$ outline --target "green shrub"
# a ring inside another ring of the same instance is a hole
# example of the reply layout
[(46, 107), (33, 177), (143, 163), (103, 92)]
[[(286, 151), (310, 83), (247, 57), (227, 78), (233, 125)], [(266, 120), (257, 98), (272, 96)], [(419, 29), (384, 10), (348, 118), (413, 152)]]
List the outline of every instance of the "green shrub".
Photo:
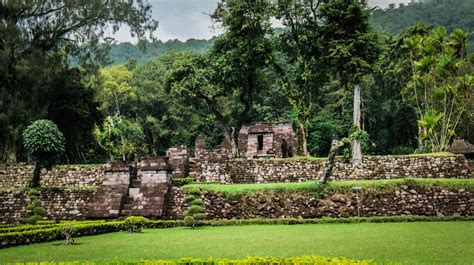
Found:
[(37, 190), (33, 189), (30, 189), (28, 193), (29, 199), (30, 199), (30, 203), (25, 207), (26, 213), (24, 221), (25, 223), (33, 225), (35, 224), (42, 219), (45, 213), (44, 209), (41, 207), (41, 203), (39, 199), (40, 194)]
[(204, 210), (201, 206), (195, 205), (191, 205), (187, 210), (189, 214), (193, 214), (202, 213), (204, 212)]
[[(44, 242), (65, 239), (65, 237), (62, 231), (62, 227), (58, 226), (56, 227), (16, 232), (0, 233), (0, 248)], [(71, 226), (73, 226), (75, 230), (74, 234), (78, 237), (81, 236), (96, 235), (106, 233), (122, 231), (124, 228), (123, 222), (113, 222), (91, 223), (79, 223)]]
[(203, 200), (201, 199), (195, 199), (192, 203), (192, 205), (201, 206), (204, 204)]
[(198, 196), (202, 194), (201, 190), (198, 188), (193, 188), (189, 190), (188, 193), (192, 195)]
[(124, 226), (128, 232), (133, 233), (140, 233), (149, 221), (147, 218), (140, 216), (128, 216), (123, 222)]
[(67, 225), (63, 227), (61, 231), (66, 240), (65, 243), (65, 245), (74, 245), (75, 243), (74, 237), (75, 235), (76, 229), (71, 225)]
[(189, 195), (185, 197), (185, 200), (184, 198), (185, 203), (191, 203), (195, 200), (196, 200), (195, 196), (193, 195)]
[(174, 186), (181, 187), (187, 185), (194, 184), (196, 182), (194, 178), (189, 177), (187, 178), (176, 178), (172, 179), (172, 185)]
[(184, 218), (184, 224), (187, 226), (194, 227), (196, 224), (196, 219), (191, 215), (186, 215)]

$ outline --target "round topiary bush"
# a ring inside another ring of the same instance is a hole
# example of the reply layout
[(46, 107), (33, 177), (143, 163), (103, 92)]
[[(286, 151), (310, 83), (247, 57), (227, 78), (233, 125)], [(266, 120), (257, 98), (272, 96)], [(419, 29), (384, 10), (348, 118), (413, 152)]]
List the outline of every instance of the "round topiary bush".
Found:
[(37, 120), (27, 127), (23, 132), (23, 140), (24, 146), (29, 156), (36, 161), (32, 182), (32, 186), (35, 187), (39, 186), (40, 170), (44, 167), (50, 169), (53, 165), (65, 151), (65, 140), (63, 135), (56, 125), (51, 120)]
[(145, 225), (149, 223), (149, 221), (147, 218), (140, 216), (128, 216), (123, 222), (123, 223), (128, 232), (133, 233), (140, 233)]

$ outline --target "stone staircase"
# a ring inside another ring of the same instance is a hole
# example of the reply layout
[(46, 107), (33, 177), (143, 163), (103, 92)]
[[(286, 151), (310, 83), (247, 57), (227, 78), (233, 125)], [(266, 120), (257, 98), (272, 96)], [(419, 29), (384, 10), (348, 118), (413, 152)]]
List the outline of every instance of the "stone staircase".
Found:
[(138, 166), (114, 163), (106, 167), (105, 172), (105, 179), (102, 185), (93, 196), (88, 206), (88, 218), (116, 218), (133, 215), (134, 216), (143, 216), (156, 219), (161, 217), (164, 211), (165, 204), (165, 200), (171, 181), (171, 171), (168, 166), (168, 162), (166, 157), (143, 159)]
[(120, 214), (123, 216), (128, 216), (132, 215), (137, 216), (143, 216), (153, 218), (158, 218), (162, 216), (164, 209), (165, 198), (167, 194), (171, 179), (171, 173), (166, 158), (149, 158), (141, 161), (140, 166), (136, 174), (131, 173), (131, 181), (127, 195), (124, 200), (124, 204)]
[(105, 168), (104, 181), (97, 191), (96, 191), (91, 199), (91, 201), (88, 205), (88, 218), (118, 218), (123, 204), (124, 197), (127, 193), (130, 183), (130, 169), (129, 165), (121, 163), (111, 163)]

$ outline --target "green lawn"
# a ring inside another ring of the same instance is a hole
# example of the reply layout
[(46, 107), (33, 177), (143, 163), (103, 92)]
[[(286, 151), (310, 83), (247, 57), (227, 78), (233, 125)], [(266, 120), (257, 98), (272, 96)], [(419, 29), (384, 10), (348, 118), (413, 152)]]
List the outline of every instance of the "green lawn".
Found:
[(361, 259), (374, 259), (380, 262), (387, 261), (401, 261), (407, 264), (472, 264), (474, 260), (474, 222), (419, 222), (415, 223), (380, 223), (297, 225), (260, 225), (213, 227), (204, 227), (193, 230), (185, 227), (166, 229), (146, 230), (140, 234), (131, 234), (124, 232), (78, 238), (76, 246), (64, 246), (60, 241), (4, 249), (0, 249), (0, 261), (5, 262), (28, 261), (104, 261), (118, 259), (126, 260), (149, 259), (175, 259), (183, 257), (206, 258), (210, 257), (223, 258), (240, 258), (248, 256), (266, 256), (287, 257), (309, 255), (318, 255), (332, 257), (345, 257)]
[(234, 184), (230, 185), (226, 184), (214, 184), (202, 183), (185, 185), (183, 188), (189, 190), (196, 188), (224, 194), (231, 197), (253, 192), (267, 190), (286, 190), (291, 191), (306, 190), (315, 191), (319, 188), (323, 188), (326, 190), (343, 191), (352, 191), (353, 186), (360, 186), (365, 189), (379, 190), (387, 192), (400, 186), (409, 184), (421, 188), (431, 188), (436, 186), (446, 189), (474, 189), (474, 179), (433, 179), (413, 178), (406, 178), (383, 180), (353, 180), (333, 181), (329, 182), (323, 187), (319, 186), (315, 181), (303, 182), (279, 183), (247, 184)]

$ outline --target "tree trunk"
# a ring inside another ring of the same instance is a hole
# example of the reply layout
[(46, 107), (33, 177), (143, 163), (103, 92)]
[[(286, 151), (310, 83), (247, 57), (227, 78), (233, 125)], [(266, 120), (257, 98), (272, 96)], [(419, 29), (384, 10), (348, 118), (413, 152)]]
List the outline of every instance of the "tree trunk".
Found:
[(238, 139), (237, 139), (234, 137), (232, 137), (230, 142), (231, 144), (232, 159), (233, 158), (238, 158), (240, 157), (240, 153), (238, 147)]
[(240, 128), (235, 127), (231, 127), (229, 130), (225, 130), (226, 132), (226, 137), (228, 140), (231, 146), (231, 152), (232, 158), (238, 158), (240, 157), (240, 153), (238, 147), (239, 140), (238, 138), (241, 126), (240, 127)]
[[(361, 116), (361, 90), (359, 85), (356, 85), (354, 89), (354, 96), (353, 117), (353, 121), (355, 127), (356, 125), (357, 129), (361, 129), (361, 122), (360, 124)], [(355, 137), (352, 141), (352, 163), (353, 167), (360, 167), (362, 164), (362, 156), (361, 145), (359, 137)]]
[(339, 150), (344, 146), (343, 142), (339, 141), (334, 137), (333, 138), (330, 150), (328, 156), (327, 164), (324, 173), (319, 180), (320, 185), (321, 184), (325, 184), (329, 179), (332, 173), (335, 162), (335, 159), (337, 155)]
[(297, 137), (298, 141), (297, 154), (299, 156), (304, 156), (302, 157), (308, 156), (307, 145), (307, 132), (306, 123), (303, 117), (303, 121), (301, 120), (297, 120)]
[(34, 188), (39, 187), (40, 185), (40, 179), (41, 167), (39, 162), (35, 162), (35, 166), (34, 170), (33, 175), (30, 186)]

